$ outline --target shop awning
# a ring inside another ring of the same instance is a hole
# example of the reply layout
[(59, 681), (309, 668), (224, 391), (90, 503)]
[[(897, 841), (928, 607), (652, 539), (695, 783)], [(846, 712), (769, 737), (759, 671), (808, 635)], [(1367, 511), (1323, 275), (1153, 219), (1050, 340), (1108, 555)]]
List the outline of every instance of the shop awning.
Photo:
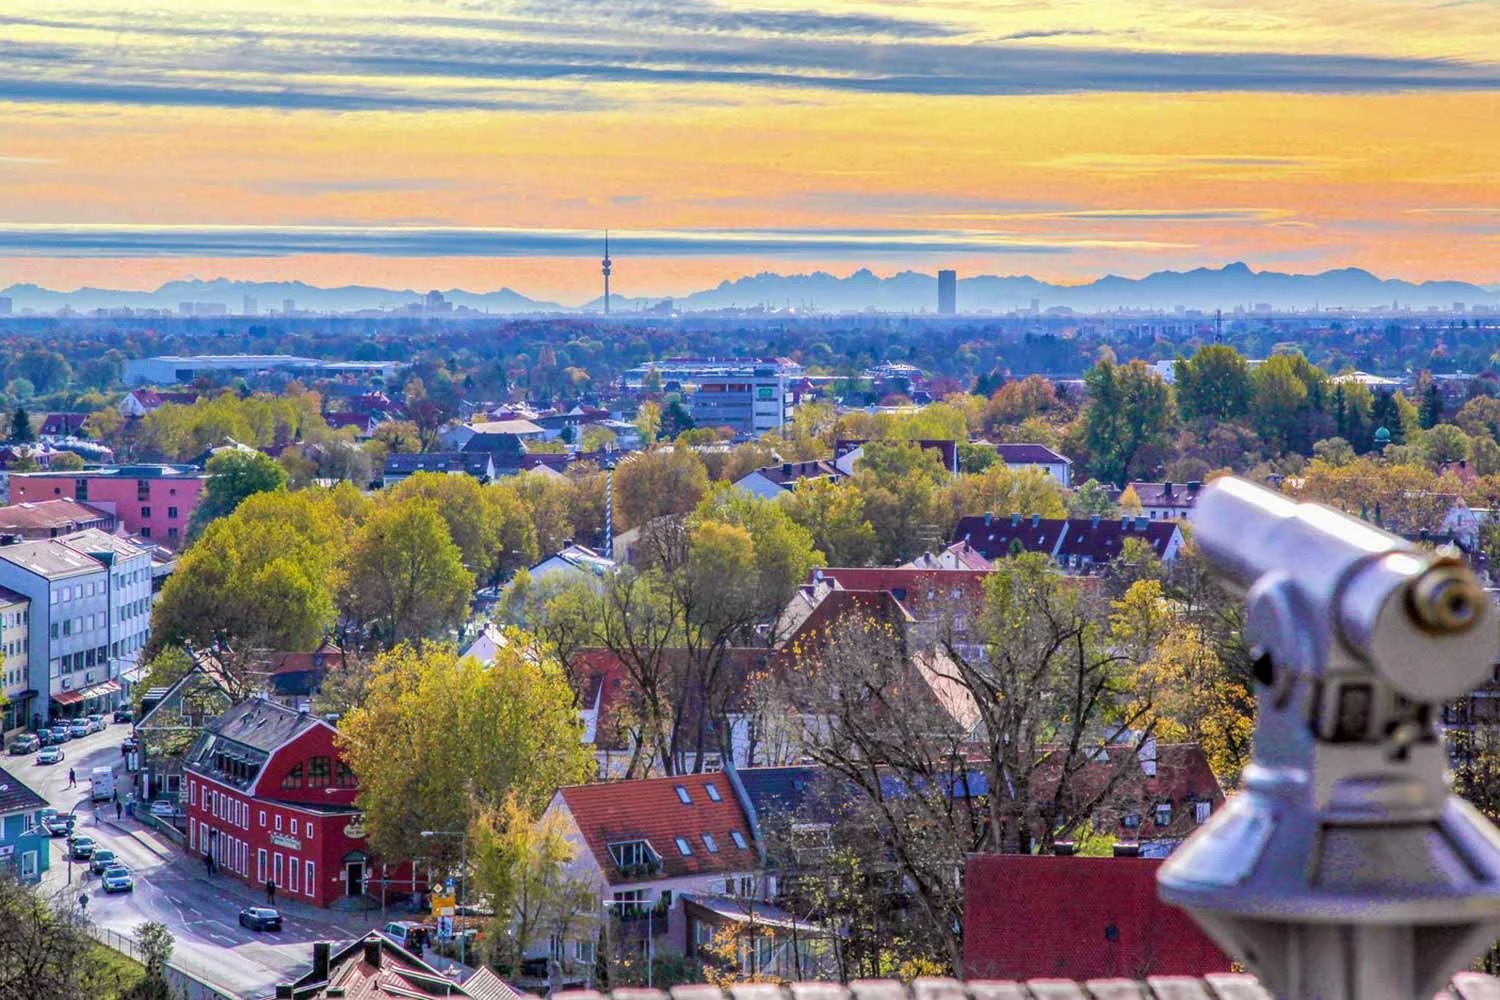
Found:
[(53, 695), (51, 700), (60, 705), (69, 705), (82, 702), (86, 699), (86, 695), (82, 692), (74, 691), (64, 691)]
[(90, 697), (103, 696), (120, 692), (122, 688), (116, 680), (111, 680), (90, 689)]

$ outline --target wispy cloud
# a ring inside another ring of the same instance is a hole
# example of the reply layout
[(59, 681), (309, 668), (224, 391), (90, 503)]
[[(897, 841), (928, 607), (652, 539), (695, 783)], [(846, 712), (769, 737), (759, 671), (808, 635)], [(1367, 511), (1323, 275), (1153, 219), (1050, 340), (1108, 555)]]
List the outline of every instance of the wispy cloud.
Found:
[[(0, 224), (0, 254), (46, 257), (278, 257), (316, 254), (405, 257), (591, 257), (599, 252), (601, 233), (573, 230), (457, 227), (191, 226)], [(1080, 238), (1053, 238), (967, 230), (750, 229), (612, 231), (611, 250), (616, 256), (813, 256), (825, 259), (885, 254), (1055, 254), (1101, 250), (1143, 251), (1191, 248), (1188, 243)]]
[(946, 220), (1117, 222), (1134, 223), (1231, 223), (1246, 222), (1261, 223), (1287, 219), (1293, 214), (1289, 210), (1269, 208), (1134, 209), (1125, 208), (1077, 210), (995, 213), (945, 213), (935, 217)]
[(1350, 164), (1352, 160), (1340, 157), (1305, 155), (1266, 155), (1089, 153), (1074, 153), (1041, 160), (1037, 165), (1051, 168), (1084, 172), (1119, 174), (1198, 173), (1221, 171), (1242, 172), (1308, 173), (1329, 171)]
[[(551, 0), (470, 15), (409, 14), (357, 20), (322, 17), (264, 22), (213, 15), (121, 19), (117, 16), (0, 18), (0, 23), (48, 29), (50, 42), (0, 42), (0, 101), (319, 109), (333, 111), (479, 109), (538, 111), (568, 109), (622, 99), (608, 91), (624, 84), (684, 88), (728, 86), (883, 94), (985, 96), (1099, 92), (1379, 92), (1500, 88), (1500, 64), (1449, 59), (1267, 52), (1152, 51), (1115, 46), (1063, 43), (1069, 36), (1089, 36), (1092, 29), (1033, 29), (988, 39), (959, 34), (942, 23), (884, 15), (733, 10), (684, 0), (602, 7), (591, 0)], [(1276, 166), (1229, 158), (1222, 166)]]

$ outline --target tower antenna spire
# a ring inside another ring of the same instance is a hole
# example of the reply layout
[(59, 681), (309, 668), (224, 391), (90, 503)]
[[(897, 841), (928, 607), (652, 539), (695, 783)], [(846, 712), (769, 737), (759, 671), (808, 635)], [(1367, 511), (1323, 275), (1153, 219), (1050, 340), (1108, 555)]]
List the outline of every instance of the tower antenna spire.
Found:
[(604, 236), (604, 255), (602, 261), (602, 270), (604, 290), (604, 315), (608, 316), (610, 312), (610, 279), (612, 267), (612, 263), (609, 253), (609, 234), (607, 229)]

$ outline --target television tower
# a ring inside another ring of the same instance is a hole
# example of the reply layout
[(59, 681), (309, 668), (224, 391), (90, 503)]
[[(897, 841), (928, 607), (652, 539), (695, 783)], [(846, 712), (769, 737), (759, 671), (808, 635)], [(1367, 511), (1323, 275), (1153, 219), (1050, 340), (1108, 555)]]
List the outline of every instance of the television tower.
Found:
[(606, 230), (604, 244), (604, 255), (602, 261), (602, 269), (604, 288), (604, 314), (608, 317), (610, 310), (610, 279), (612, 263), (609, 253), (608, 231)]

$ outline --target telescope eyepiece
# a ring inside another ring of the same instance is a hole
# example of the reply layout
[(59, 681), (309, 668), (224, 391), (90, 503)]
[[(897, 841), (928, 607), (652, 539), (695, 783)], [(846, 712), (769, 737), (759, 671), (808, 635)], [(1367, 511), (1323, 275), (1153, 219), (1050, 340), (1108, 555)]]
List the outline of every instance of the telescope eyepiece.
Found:
[(1419, 626), (1429, 632), (1441, 634), (1459, 634), (1469, 631), (1480, 619), (1486, 596), (1473, 575), (1466, 567), (1448, 562), (1438, 562), (1425, 571), (1409, 589), (1409, 609)]

